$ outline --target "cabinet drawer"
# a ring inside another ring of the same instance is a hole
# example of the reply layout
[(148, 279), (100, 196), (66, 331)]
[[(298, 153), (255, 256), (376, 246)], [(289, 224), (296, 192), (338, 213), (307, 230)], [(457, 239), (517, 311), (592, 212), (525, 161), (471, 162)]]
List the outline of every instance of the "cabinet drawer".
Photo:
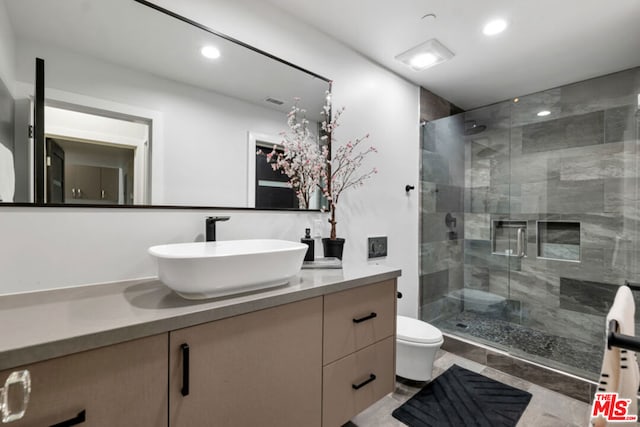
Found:
[(325, 365), (374, 343), (395, 333), (395, 314), (396, 286), (395, 279), (324, 296), (324, 327), (323, 364)]
[[(328, 365), (323, 368), (323, 427), (339, 427), (357, 414), (387, 394), (393, 392), (395, 385), (395, 347), (394, 336), (388, 338)], [(371, 380), (363, 385), (367, 380)]]
[(82, 410), (86, 411), (86, 420), (78, 426), (126, 426), (155, 427), (167, 425), (168, 385), (167, 371), (168, 367), (167, 355), (168, 334), (162, 334), (36, 363), (23, 367), (0, 372), (0, 383), (4, 383), (10, 373), (22, 369), (29, 369), (31, 376), (31, 395), (24, 418), (8, 424), (12, 427), (27, 426), (50, 426), (75, 418)]

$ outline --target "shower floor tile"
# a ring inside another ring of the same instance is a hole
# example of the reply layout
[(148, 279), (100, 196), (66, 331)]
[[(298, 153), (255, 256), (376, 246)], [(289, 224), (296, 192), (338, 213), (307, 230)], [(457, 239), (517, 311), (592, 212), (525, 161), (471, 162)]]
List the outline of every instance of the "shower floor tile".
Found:
[(492, 317), (486, 314), (469, 311), (464, 311), (450, 318), (434, 320), (432, 324), (442, 330), (453, 335), (477, 341), (509, 352), (520, 357), (527, 359), (592, 380), (597, 380), (600, 369), (603, 352), (603, 346), (549, 334), (526, 326)]

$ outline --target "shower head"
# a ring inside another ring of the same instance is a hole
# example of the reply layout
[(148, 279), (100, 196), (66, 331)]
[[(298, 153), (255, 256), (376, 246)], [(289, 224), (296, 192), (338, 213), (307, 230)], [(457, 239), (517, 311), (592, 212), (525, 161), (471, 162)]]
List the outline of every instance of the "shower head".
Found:
[(485, 125), (478, 125), (475, 120), (471, 120), (469, 121), (465, 121), (465, 126), (464, 135), (468, 136), (469, 135), (475, 135), (480, 133), (487, 129)]

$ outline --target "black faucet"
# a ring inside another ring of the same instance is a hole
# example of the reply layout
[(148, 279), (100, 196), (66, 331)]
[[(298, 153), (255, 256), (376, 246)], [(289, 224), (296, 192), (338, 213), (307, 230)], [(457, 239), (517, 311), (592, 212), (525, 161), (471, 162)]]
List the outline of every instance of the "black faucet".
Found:
[(205, 233), (206, 237), (205, 240), (209, 242), (212, 241), (216, 241), (216, 222), (221, 221), (226, 221), (231, 218), (228, 216), (218, 216), (214, 217), (207, 217), (205, 224)]

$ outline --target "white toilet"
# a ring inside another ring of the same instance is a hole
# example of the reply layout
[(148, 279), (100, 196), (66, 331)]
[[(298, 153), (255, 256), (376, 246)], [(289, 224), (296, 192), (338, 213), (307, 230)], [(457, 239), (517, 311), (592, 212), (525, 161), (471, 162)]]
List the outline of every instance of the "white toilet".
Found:
[(423, 321), (403, 316), (397, 315), (396, 365), (396, 374), (401, 377), (416, 381), (429, 381), (432, 377), (433, 363), (437, 351), (443, 343), (443, 336), (440, 330), (433, 326)]

